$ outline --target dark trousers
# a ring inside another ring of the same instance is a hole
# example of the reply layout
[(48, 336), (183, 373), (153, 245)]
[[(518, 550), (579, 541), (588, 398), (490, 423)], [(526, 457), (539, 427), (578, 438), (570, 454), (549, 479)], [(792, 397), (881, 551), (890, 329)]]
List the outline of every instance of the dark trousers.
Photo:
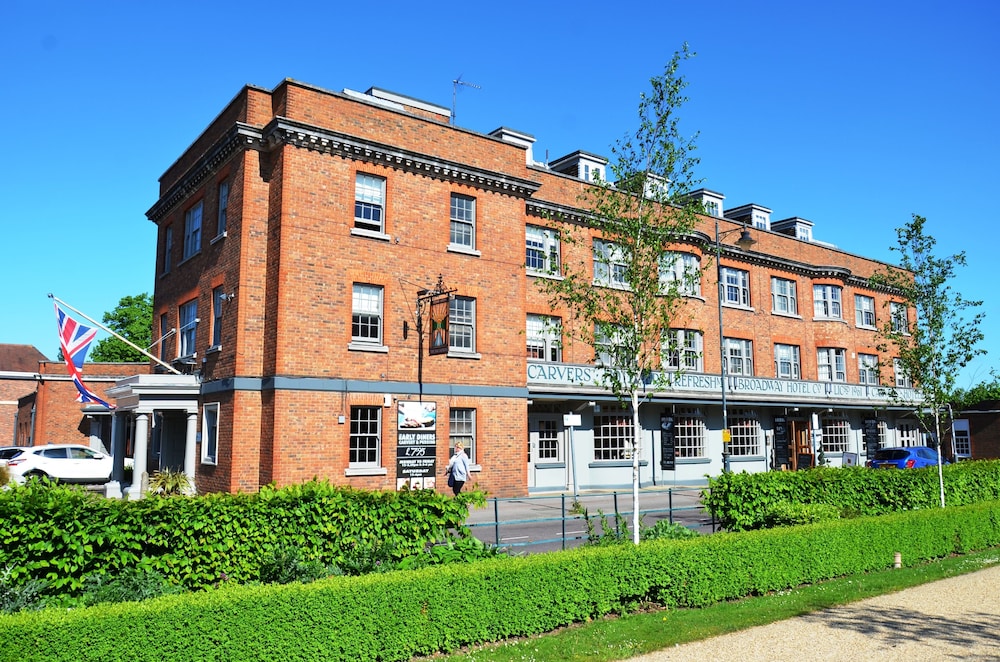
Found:
[(461, 481), (455, 480), (452, 487), (454, 495), (458, 495), (461, 491), (466, 481)]

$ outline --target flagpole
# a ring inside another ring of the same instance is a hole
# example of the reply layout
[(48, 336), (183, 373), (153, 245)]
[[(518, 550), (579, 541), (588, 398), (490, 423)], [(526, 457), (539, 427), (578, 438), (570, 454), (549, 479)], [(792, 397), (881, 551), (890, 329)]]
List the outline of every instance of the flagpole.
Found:
[(179, 370), (139, 347), (124, 337), (65, 302), (49, 292), (48, 297), (57, 303), (76, 313), (141, 353), (172, 372), (179, 375), (182, 374)]

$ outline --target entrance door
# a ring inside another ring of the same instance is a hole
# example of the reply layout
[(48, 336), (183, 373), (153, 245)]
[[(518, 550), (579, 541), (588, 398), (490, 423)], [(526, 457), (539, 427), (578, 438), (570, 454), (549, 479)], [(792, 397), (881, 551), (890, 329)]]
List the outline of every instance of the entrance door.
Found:
[(529, 415), (528, 483), (529, 488), (565, 489), (568, 484), (565, 441), (566, 431), (562, 423), (562, 416), (557, 414)]
[(791, 463), (793, 469), (805, 469), (815, 466), (815, 460), (811, 440), (811, 434), (809, 428), (808, 420), (789, 420), (789, 433), (791, 446)]

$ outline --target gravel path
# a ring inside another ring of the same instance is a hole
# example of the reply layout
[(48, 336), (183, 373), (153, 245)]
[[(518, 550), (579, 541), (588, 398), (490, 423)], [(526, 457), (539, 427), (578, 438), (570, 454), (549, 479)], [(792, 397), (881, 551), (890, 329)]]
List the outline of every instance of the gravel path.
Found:
[(629, 662), (700, 662), (726, 660), (779, 662), (840, 661), (910, 662), (960, 660), (1000, 660), (1000, 565), (986, 569), (811, 614), (679, 646), (632, 658)]

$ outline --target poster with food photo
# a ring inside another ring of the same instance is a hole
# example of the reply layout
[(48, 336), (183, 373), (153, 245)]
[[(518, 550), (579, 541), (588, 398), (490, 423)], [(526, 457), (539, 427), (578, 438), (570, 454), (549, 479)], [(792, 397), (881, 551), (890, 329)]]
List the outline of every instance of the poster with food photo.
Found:
[(398, 401), (398, 430), (417, 430), (432, 431), (436, 430), (436, 402), (402, 401)]

